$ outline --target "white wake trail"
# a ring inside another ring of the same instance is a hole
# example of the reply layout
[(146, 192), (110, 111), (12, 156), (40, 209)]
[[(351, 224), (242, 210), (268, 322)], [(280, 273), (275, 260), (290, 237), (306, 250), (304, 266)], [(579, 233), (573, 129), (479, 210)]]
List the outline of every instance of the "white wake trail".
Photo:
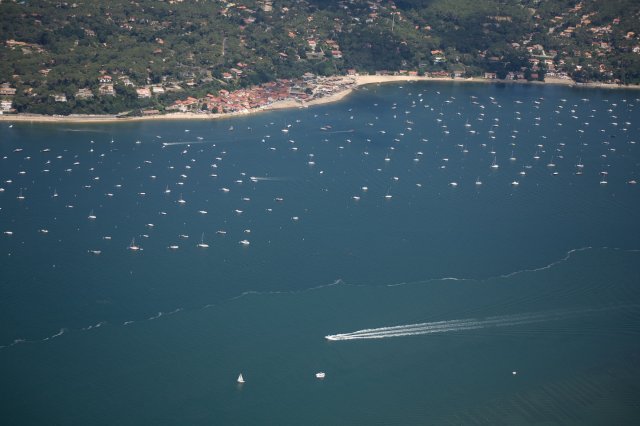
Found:
[(432, 322), (420, 323), (385, 327), (366, 329), (348, 333), (343, 333), (325, 336), (326, 340), (337, 341), (371, 339), (378, 339), (396, 337), (420, 335), (461, 331), (494, 327), (504, 327), (563, 319), (573, 317), (593, 310), (576, 311), (530, 313), (490, 317), (480, 319), (474, 318)]

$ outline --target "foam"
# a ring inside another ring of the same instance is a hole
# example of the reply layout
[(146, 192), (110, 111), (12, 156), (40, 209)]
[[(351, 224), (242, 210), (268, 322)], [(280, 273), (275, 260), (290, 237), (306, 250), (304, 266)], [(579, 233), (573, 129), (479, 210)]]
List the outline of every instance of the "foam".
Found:
[(365, 329), (347, 333), (342, 333), (324, 336), (326, 340), (335, 341), (376, 339), (444, 333), (499, 327), (509, 327), (521, 325), (575, 318), (584, 315), (616, 309), (633, 307), (637, 309), (638, 305), (624, 305), (620, 306), (575, 310), (553, 311), (507, 315), (482, 318), (459, 319), (411, 324)]

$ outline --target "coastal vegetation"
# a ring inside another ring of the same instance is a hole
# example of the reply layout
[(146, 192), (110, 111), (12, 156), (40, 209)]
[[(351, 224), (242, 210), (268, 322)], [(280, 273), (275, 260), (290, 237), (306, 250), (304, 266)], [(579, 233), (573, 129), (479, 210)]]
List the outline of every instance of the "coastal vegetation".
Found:
[(24, 113), (57, 114), (100, 114), (162, 112), (179, 100), (204, 98), (277, 81), (297, 80), (312, 74), (318, 76), (344, 75), (350, 73), (409, 73), (424, 75), (532, 80), (543, 80), (547, 77), (622, 84), (640, 84), (640, 3), (632, 0), (396, 0), (235, 0), (129, 0), (64, 2), (44, 0), (39, 2), (9, 1), (0, 2), (0, 110)]

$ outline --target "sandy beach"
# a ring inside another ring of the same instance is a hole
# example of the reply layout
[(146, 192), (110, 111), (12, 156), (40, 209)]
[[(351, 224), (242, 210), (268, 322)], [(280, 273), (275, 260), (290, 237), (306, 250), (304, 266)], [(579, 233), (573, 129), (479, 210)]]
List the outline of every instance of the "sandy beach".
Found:
[(170, 120), (204, 120), (221, 119), (241, 115), (253, 114), (280, 109), (303, 108), (340, 101), (358, 87), (370, 84), (376, 84), (410, 82), (427, 82), (501, 84), (561, 85), (579, 88), (620, 89), (640, 90), (640, 85), (630, 86), (602, 83), (577, 83), (570, 79), (552, 78), (546, 78), (544, 82), (515, 80), (497, 80), (474, 77), (470, 78), (457, 78), (393, 75), (357, 75), (355, 76), (344, 76), (339, 80), (340, 84), (346, 87), (344, 90), (307, 101), (301, 101), (294, 99), (278, 101), (262, 107), (244, 111), (218, 114), (185, 112), (181, 112), (135, 117), (119, 117), (115, 115), (88, 115), (74, 114), (67, 116), (53, 116), (34, 114), (8, 114), (0, 115), (0, 121), (13, 122), (56, 123), (109, 123), (118, 122), (123, 123), (139, 121)]

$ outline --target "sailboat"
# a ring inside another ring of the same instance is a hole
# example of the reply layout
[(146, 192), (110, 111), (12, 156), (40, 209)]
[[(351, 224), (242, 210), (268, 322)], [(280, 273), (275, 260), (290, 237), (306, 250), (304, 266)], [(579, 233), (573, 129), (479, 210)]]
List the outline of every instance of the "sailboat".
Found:
[(237, 379), (237, 383), (240, 384), (244, 384), (245, 382), (245, 381), (243, 377), (242, 373), (240, 373)]
[(92, 209), (88, 217), (88, 219), (93, 220), (97, 219), (96, 218), (96, 215), (94, 213)]
[(551, 168), (556, 166), (554, 162), (553, 161), (553, 156), (552, 156), (550, 161), (547, 165), (547, 167), (550, 167)]
[(135, 244), (135, 238), (133, 238), (129, 246), (128, 245), (128, 249), (133, 251), (137, 251), (141, 250), (141, 248)]
[(497, 169), (499, 167), (496, 161), (496, 158), (494, 154), (494, 159), (490, 167), (494, 169)]
[(197, 243), (197, 247), (202, 248), (208, 248), (209, 246), (208, 244), (204, 243), (204, 233), (202, 233), (201, 240), (201, 241), (198, 245)]

